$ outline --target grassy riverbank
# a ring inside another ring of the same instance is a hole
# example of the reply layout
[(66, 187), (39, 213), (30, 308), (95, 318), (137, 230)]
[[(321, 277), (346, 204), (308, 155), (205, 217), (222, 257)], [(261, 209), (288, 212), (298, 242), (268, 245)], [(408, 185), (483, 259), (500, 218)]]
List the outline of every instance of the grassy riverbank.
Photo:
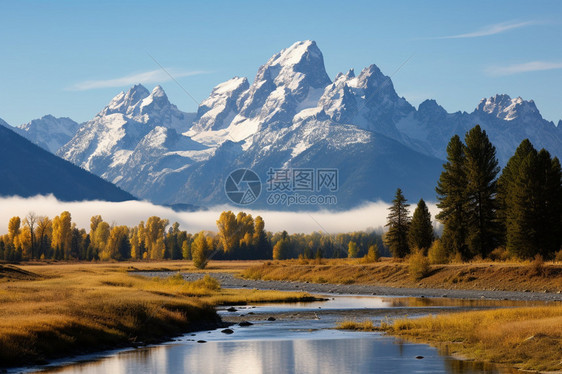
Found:
[(392, 287), (435, 288), (456, 289), (549, 292), (562, 292), (562, 264), (546, 263), (537, 266), (531, 262), (514, 263), (482, 262), (440, 265), (431, 265), (428, 275), (420, 279), (414, 279), (409, 272), (408, 262), (397, 262), (387, 259), (376, 263), (364, 264), (358, 259), (328, 259), (318, 263), (313, 260), (290, 260), (265, 262), (251, 266), (241, 272), (241, 276), (248, 279), (301, 281), (301, 282), (347, 284), (368, 284)]
[[(4, 367), (40, 363), (52, 358), (112, 348), (160, 341), (183, 332), (216, 327), (221, 324), (213, 306), (224, 304), (244, 304), (248, 302), (297, 300), (311, 298), (307, 293), (285, 293), (276, 291), (236, 290), (221, 289), (217, 281), (211, 277), (188, 283), (180, 276), (164, 278), (147, 278), (129, 274), (130, 264), (86, 264), (44, 265), (20, 267), (0, 266), (0, 365)], [(159, 270), (167, 264), (142, 264), (142, 270)]]
[(381, 331), (413, 341), (431, 344), (449, 354), (480, 361), (485, 361), (514, 366), (520, 369), (539, 371), (562, 371), (562, 306), (558, 306), (506, 309), (465, 312), (425, 317), (417, 319), (398, 319), (388, 323), (384, 323), (379, 327), (373, 325), (372, 321), (342, 321), (337, 328), (367, 331)]

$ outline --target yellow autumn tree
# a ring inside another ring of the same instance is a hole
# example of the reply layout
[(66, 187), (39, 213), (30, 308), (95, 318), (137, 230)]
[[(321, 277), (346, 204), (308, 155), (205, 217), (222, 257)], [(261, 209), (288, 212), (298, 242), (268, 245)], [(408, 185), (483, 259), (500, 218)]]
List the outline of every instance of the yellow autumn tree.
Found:
[(92, 216), (90, 220), (90, 236), (92, 237), (96, 230), (96, 229), (101, 222), (103, 222), (103, 220), (101, 216), (99, 215), (95, 215), (97, 216)]
[(224, 252), (229, 253), (238, 243), (238, 236), (239, 238), (238, 227), (236, 217), (231, 211), (225, 211), (227, 212), (222, 212), (217, 222), (219, 243), (222, 247)]
[(252, 237), (254, 233), (254, 222), (253, 217), (249, 214), (244, 213), (246, 212), (239, 212), (236, 217), (237, 225), (237, 235), (238, 241), (240, 246), (244, 245), (249, 246), (252, 242)]
[(116, 260), (124, 260), (130, 258), (131, 248), (129, 237), (129, 228), (126, 226), (114, 226), (111, 230), (105, 247), (100, 256), (100, 259), (105, 260), (113, 259)]
[(20, 230), (19, 234), (16, 240), (18, 244), (17, 247), (21, 251), (22, 259), (25, 260), (29, 260), (31, 257), (31, 237), (30, 230), (28, 226), (23, 226)]
[(208, 260), (208, 255), (210, 251), (209, 245), (209, 241), (204, 231), (198, 233), (195, 238), (191, 246), (191, 253), (193, 261), (194, 266), (200, 269), (202, 269), (206, 267)]
[(8, 225), (8, 234), (10, 243), (15, 247), (19, 247), (19, 241), (18, 243), (20, 233), (21, 225), (21, 221), (20, 217), (16, 216), (10, 219)]
[(23, 222), (25, 227), (27, 227), (29, 232), (29, 254), (23, 257), (30, 258), (36, 258), (36, 252), (35, 248), (36, 246), (35, 227), (37, 223), (38, 219), (37, 215), (33, 212), (29, 212), (25, 218)]
[(100, 221), (96, 226), (93, 236), (91, 236), (91, 243), (95, 249), (98, 255), (101, 259), (102, 254), (106, 249), (107, 243), (109, 239), (110, 233), (110, 227), (108, 223), (104, 221)]
[(149, 259), (162, 259), (164, 256), (165, 248), (164, 239), (166, 227), (168, 226), (169, 222), (167, 219), (162, 219), (156, 216), (152, 216), (146, 221), (144, 240), (148, 255)]
[(55, 250), (57, 258), (61, 259), (63, 258), (68, 259), (70, 256), (71, 245), (72, 239), (72, 230), (71, 215), (68, 211), (64, 211), (58, 216), (53, 219), (52, 226), (53, 231), (52, 246)]

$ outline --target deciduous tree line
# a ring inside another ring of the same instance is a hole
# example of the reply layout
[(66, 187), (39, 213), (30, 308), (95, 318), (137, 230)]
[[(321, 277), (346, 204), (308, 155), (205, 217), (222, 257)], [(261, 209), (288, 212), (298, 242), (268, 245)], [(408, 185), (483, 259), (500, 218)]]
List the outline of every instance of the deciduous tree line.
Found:
[(179, 229), (179, 224), (175, 223), (170, 226), (168, 220), (153, 216), (133, 227), (109, 224), (99, 215), (91, 217), (89, 231), (77, 228), (71, 217), (71, 213), (65, 211), (52, 219), (31, 213), (22, 220), (18, 216), (10, 219), (7, 234), (0, 236), (0, 260), (13, 261), (48, 259), (53, 260), (84, 260), (89, 261), (130, 260), (152, 260), (175, 259), (193, 260), (196, 266), (204, 267), (210, 258), (217, 259), (272, 259), (342, 257), (358, 257), (367, 255), (374, 260), (380, 256), (378, 248), (382, 247), (381, 236), (375, 233), (358, 232), (346, 234), (331, 235), (318, 233), (290, 235), (286, 232), (272, 233), (265, 230), (265, 222), (260, 216), (254, 217), (241, 211), (236, 215), (230, 211), (222, 212), (217, 222), (217, 232), (202, 231), (193, 235)]
[(38, 217), (34, 213), (30, 213), (22, 220), (17, 216), (10, 219), (8, 226), (8, 233), (0, 237), (0, 259), (10, 261), (41, 259), (66, 260), (89, 260), (164, 259), (181, 259), (186, 255), (190, 256), (189, 249), (194, 237), (186, 232), (179, 230), (179, 224), (175, 223), (167, 230), (170, 221), (154, 216), (134, 227), (111, 225), (104, 221), (100, 215), (91, 217), (89, 233), (84, 229), (77, 228), (69, 212), (65, 211), (52, 219), (45, 217)]

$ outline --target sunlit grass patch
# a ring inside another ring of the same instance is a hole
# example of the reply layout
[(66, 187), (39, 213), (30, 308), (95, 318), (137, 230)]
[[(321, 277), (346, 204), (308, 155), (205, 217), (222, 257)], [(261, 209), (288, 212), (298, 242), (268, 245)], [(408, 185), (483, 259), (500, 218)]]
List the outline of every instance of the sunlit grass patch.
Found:
[(207, 300), (214, 305), (244, 305), (252, 303), (269, 302), (297, 302), (314, 301), (318, 299), (305, 292), (290, 292), (271, 290), (243, 289), (223, 289), (221, 293), (204, 299)]
[(379, 329), (373, 324), (374, 323), (370, 320), (358, 321), (352, 320), (345, 320), (337, 323), (336, 327), (337, 329), (346, 330), (369, 331), (375, 331)]
[(385, 258), (375, 263), (362, 263), (360, 259), (324, 259), (321, 265), (312, 261), (294, 260), (271, 261), (263, 263), (258, 263), (243, 270), (240, 274), (243, 278), (255, 280), (277, 280), (340, 284), (372, 284), (399, 287), (447, 288), (456, 289), (511, 290), (521, 291), (550, 292), (562, 292), (562, 265), (554, 263), (547, 263), (536, 260), (531, 263), (527, 262), (498, 263), (484, 262), (441, 264), (430, 265), (426, 257), (412, 255), (410, 261), (406, 262)]
[(562, 306), (549, 306), (464, 312), (445, 315), (430, 316), (417, 319), (398, 319), (390, 323), (382, 323), (381, 329), (391, 334), (432, 344), (447, 349), (449, 353), (454, 353), (477, 360), (513, 365), (526, 370), (562, 370)]

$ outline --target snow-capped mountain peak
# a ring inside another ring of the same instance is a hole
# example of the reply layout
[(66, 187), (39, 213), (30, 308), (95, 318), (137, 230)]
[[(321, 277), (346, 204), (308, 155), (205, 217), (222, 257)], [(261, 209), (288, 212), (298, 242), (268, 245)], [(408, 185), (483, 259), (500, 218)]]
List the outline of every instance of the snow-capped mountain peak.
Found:
[(28, 123), (21, 125), (17, 129), (19, 134), (25, 137), (29, 140), (52, 153), (56, 153), (58, 149), (69, 141), (75, 134), (79, 128), (79, 124), (69, 118), (57, 118), (51, 115), (46, 115), (38, 119), (35, 119)]
[[(284, 121), (290, 121), (296, 110), (299, 103), (306, 100), (310, 101), (309, 95), (311, 90), (323, 90), (331, 81), (325, 70), (322, 54), (314, 41), (298, 42), (274, 55), (264, 65), (260, 67), (253, 83), (245, 94), (240, 97), (239, 102), (241, 106), (241, 115), (246, 118), (253, 118), (257, 116), (269, 123)], [(316, 93), (316, 101), (320, 98), (321, 94)]]
[(135, 110), (136, 110), (141, 102), (151, 94), (142, 84), (137, 84), (129, 89), (127, 92), (121, 92), (113, 98), (109, 104), (102, 110), (99, 115), (107, 115), (115, 113), (121, 113), (127, 115), (134, 115)]
[(390, 92), (396, 95), (392, 82), (388, 76), (384, 75), (381, 71), (376, 65), (372, 64), (362, 70), (358, 77), (354, 80), (353, 86), (366, 90), (372, 91), (373, 90), (381, 91)]
[(306, 79), (306, 84), (313, 88), (322, 88), (331, 82), (325, 70), (323, 56), (320, 50), (314, 41), (307, 40), (307, 41), (298, 42), (276, 54), (263, 66), (265, 72), (269, 73), (276, 86), (285, 86), (292, 91), (300, 89), (300, 82), (294, 82)]
[(150, 94), (154, 97), (167, 97), (166, 93), (160, 85), (157, 85)]
[(446, 146), (453, 134), (462, 136), (476, 124), (480, 124), (495, 145), (500, 163), (504, 165), (522, 139), (528, 138), (538, 147), (544, 147), (557, 156), (562, 152), (562, 121), (559, 129), (541, 117), (533, 101), (499, 95), (483, 100), (473, 113), (459, 112), (449, 113), (434, 100), (426, 100), (416, 109), (396, 92), (391, 79), (375, 65), (368, 66), (356, 76), (353, 69), (337, 75), (332, 83), (325, 70), (323, 56), (314, 41), (301, 41), (275, 54), (258, 69), (253, 83), (242, 77), (236, 77), (215, 86), (208, 98), (201, 102), (194, 122), (170, 103), (162, 87), (158, 86), (150, 92), (140, 85), (120, 94), (96, 117), (84, 125), (76, 136), (59, 151), (60, 155), (142, 197), (156, 202), (210, 204), (226, 202), (222, 183), (225, 177), (236, 168), (249, 167), (262, 175), (271, 167), (338, 168), (341, 172), (341, 189), (337, 200), (351, 204), (378, 198), (391, 198), (398, 185), (424, 198), (435, 199), (434, 186), (446, 155)]
[(115, 96), (111, 101), (97, 116), (100, 118), (119, 113), (123, 115), (128, 119), (152, 126), (162, 126), (172, 128), (179, 132), (183, 132), (190, 128), (194, 119), (194, 115), (182, 112), (173, 104), (171, 104), (165, 92), (162, 87), (158, 85), (150, 92), (141, 84), (137, 84), (132, 87), (126, 92), (122, 92)]
[(519, 97), (512, 99), (509, 95), (503, 94), (499, 94), (492, 97), (482, 99), (481, 101), (475, 110), (475, 112), (482, 112), (506, 121), (511, 121), (518, 118), (532, 117), (542, 119), (542, 118), (533, 100), (527, 101)]
[(238, 112), (239, 108), (237, 102), (241, 94), (249, 88), (249, 84), (247, 78), (235, 77), (227, 81), (216, 86), (212, 91), (209, 97), (202, 102), (198, 109), (197, 116), (194, 122), (193, 130), (197, 132), (213, 130), (220, 130), (227, 127)]

